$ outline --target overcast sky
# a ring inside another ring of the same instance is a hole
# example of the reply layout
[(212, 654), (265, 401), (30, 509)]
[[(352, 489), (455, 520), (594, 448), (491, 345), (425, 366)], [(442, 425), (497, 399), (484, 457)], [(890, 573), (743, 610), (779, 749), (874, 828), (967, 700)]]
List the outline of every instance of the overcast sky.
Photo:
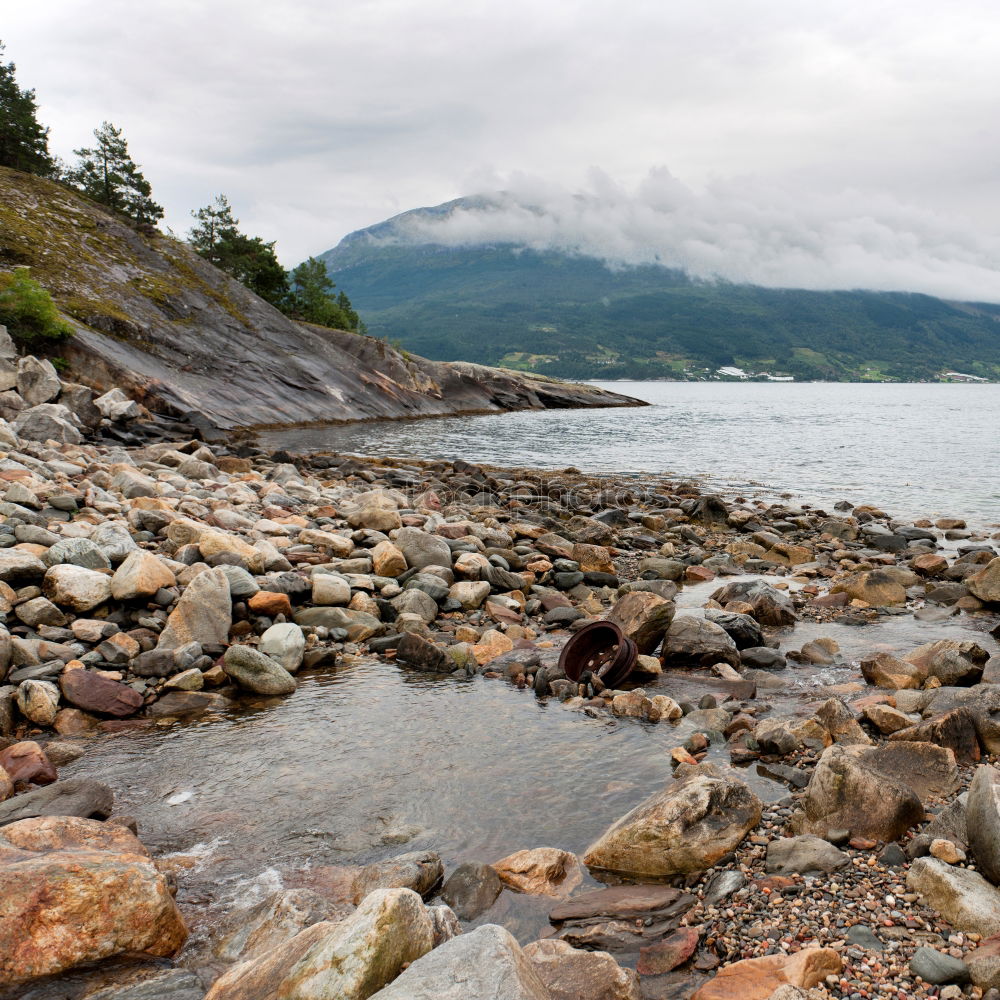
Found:
[(225, 191), (248, 233), (275, 240), (286, 265), (335, 245), (346, 233), (400, 212), (481, 190), (513, 190), (505, 212), (449, 223), (448, 239), (512, 233), (529, 221), (518, 205), (531, 201), (545, 222), (527, 227), (526, 241), (579, 248), (613, 260), (660, 258), (705, 273), (807, 287), (904, 287), (1000, 302), (1000, 7), (992, 0), (592, 0), (408, 0), (142, 0), (50, 0), (29, 4), (5, 0), (0, 33), (23, 86), (34, 86), (54, 150), (68, 159), (104, 118), (120, 125), (176, 232), (187, 231), (189, 211)]

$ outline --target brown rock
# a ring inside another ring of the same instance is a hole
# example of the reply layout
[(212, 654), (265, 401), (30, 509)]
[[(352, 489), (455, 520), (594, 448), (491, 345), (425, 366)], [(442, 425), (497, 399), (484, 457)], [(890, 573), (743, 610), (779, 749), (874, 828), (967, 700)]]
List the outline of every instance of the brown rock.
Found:
[(609, 549), (604, 546), (581, 543), (575, 543), (573, 547), (573, 559), (579, 563), (582, 571), (587, 572), (600, 572), (612, 574), (616, 573)]
[(65, 699), (82, 710), (120, 717), (132, 715), (143, 706), (143, 696), (128, 686), (96, 672), (84, 669), (65, 670), (60, 677), (60, 688)]
[(925, 576), (935, 576), (941, 574), (948, 566), (947, 558), (935, 553), (928, 553), (918, 556), (912, 560), (911, 565), (915, 572)]
[(640, 654), (650, 654), (658, 647), (673, 621), (676, 608), (674, 602), (666, 600), (650, 592), (634, 591), (626, 594), (618, 600), (607, 617), (608, 620), (618, 625), (624, 634), (635, 642)]
[(14, 784), (28, 784), (47, 785), (57, 780), (57, 771), (39, 744), (32, 741), (24, 741), (11, 745), (0, 751), (0, 766), (7, 774)]
[(835, 950), (828, 948), (811, 948), (789, 955), (774, 955), (740, 961), (722, 968), (713, 979), (694, 993), (691, 1000), (768, 1000), (780, 986), (789, 985), (807, 989), (817, 986), (829, 975), (840, 974), (843, 962)]
[(868, 682), (877, 686), (894, 690), (905, 689), (920, 689), (929, 675), (926, 666), (911, 663), (884, 652), (880, 652), (861, 660), (860, 665), (863, 676)]
[(852, 834), (886, 841), (896, 840), (911, 827), (924, 819), (924, 809), (917, 794), (894, 775), (875, 769), (872, 762), (874, 747), (834, 745), (825, 750), (815, 768), (801, 800), (802, 811), (793, 815), (790, 826), (795, 834), (811, 833), (821, 836), (834, 829), (848, 829)]
[(492, 865), (503, 883), (516, 891), (528, 894), (539, 894), (555, 896), (564, 895), (578, 883), (581, 878), (577, 859), (573, 854), (559, 849), (545, 847), (518, 851)]
[(524, 953), (530, 960), (538, 977), (548, 989), (551, 1000), (641, 1000), (638, 975), (632, 969), (623, 968), (608, 952), (579, 950), (562, 940), (548, 939), (533, 942), (525, 946)]
[(983, 569), (971, 576), (966, 578), (965, 583), (973, 595), (983, 601), (992, 603), (1000, 602), (1000, 556), (989, 562)]
[(406, 559), (400, 549), (390, 541), (386, 540), (377, 544), (371, 552), (374, 574), (381, 576), (395, 578), (406, 571), (407, 567)]
[(135, 836), (124, 827), (75, 817), (58, 816), (23, 820), (4, 827), (0, 834), (0, 981), (7, 987), (128, 952), (168, 957), (179, 950), (188, 934), (164, 876), (160, 874)]
[(636, 967), (639, 974), (643, 976), (659, 975), (671, 971), (688, 960), (696, 949), (700, 939), (700, 930), (694, 927), (683, 927), (661, 941), (648, 947), (640, 948), (640, 956)]
[(893, 732), (890, 736), (890, 740), (936, 744), (951, 749), (960, 763), (977, 763), (981, 756), (974, 718), (969, 709), (964, 707), (958, 707), (924, 722)]
[(860, 726), (853, 714), (842, 701), (836, 698), (830, 698), (816, 711), (815, 718), (819, 723), (830, 735), (834, 743), (853, 745), (871, 745), (871, 740)]
[(247, 604), (252, 613), (258, 616), (273, 618), (280, 614), (284, 615), (287, 619), (291, 619), (293, 612), (292, 605), (287, 594), (267, 591), (259, 591), (248, 599)]
[(735, 848), (760, 820), (762, 803), (741, 780), (731, 777), (717, 777), (711, 773), (696, 772), (648, 798), (606, 830), (587, 852), (583, 861), (589, 867), (633, 877), (646, 876), (658, 877), (704, 871)]
[(871, 570), (871, 571), (859, 573), (834, 585), (831, 589), (831, 593), (846, 593), (850, 599), (861, 601), (870, 606), (875, 607), (902, 605), (906, 603), (906, 593), (904, 587), (883, 570)]

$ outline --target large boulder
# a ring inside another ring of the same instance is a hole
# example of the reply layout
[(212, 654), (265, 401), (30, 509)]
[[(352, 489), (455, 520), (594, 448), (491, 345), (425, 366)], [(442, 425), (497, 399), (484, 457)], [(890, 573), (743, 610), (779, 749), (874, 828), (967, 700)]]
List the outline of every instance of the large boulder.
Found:
[(924, 810), (920, 799), (914, 791), (891, 774), (875, 770), (870, 761), (871, 747), (835, 744), (824, 751), (815, 768), (801, 800), (801, 810), (792, 817), (791, 827), (794, 833), (811, 833), (823, 837), (832, 829), (847, 829), (855, 836), (887, 841), (896, 840), (911, 827), (924, 819)]
[(663, 641), (660, 657), (663, 667), (684, 666), (710, 666), (724, 661), (734, 667), (739, 664), (739, 653), (735, 643), (728, 633), (719, 625), (691, 615), (683, 615), (674, 618)]
[(877, 652), (861, 660), (860, 665), (863, 676), (869, 683), (876, 686), (893, 690), (921, 688), (929, 675), (928, 668), (899, 658), (887, 652)]
[(225, 973), (213, 984), (204, 1000), (273, 1000), (278, 997), (300, 1000), (366, 1000), (395, 979), (405, 967), (430, 951), (433, 945), (433, 931), (431, 919), (419, 896), (408, 888), (376, 890), (367, 896), (355, 912), (339, 923), (324, 921), (314, 924), (287, 941), (256, 959), (236, 966)]
[(168, 619), (158, 643), (159, 649), (175, 649), (191, 642), (197, 642), (203, 645), (221, 645), (227, 643), (232, 622), (232, 605), (228, 578), (221, 568), (213, 568), (198, 574), (187, 587)]
[(842, 961), (838, 952), (830, 948), (810, 948), (788, 955), (772, 955), (739, 961), (723, 967), (714, 978), (695, 992), (690, 1000), (769, 1000), (778, 989), (785, 985), (809, 989), (823, 983), (827, 976), (840, 974), (842, 967)]
[(83, 710), (120, 717), (132, 715), (142, 707), (144, 700), (142, 695), (131, 687), (99, 673), (85, 669), (63, 670), (58, 681), (64, 698), (71, 704)]
[(860, 601), (872, 607), (904, 605), (907, 598), (905, 588), (890, 574), (883, 570), (871, 570), (856, 574), (834, 585), (831, 589), (831, 593), (845, 593), (850, 599)]
[(971, 641), (953, 640), (939, 640), (918, 647), (906, 655), (905, 660), (921, 670), (925, 670), (928, 676), (937, 678), (943, 686), (970, 685), (977, 683), (982, 676), (989, 654), (984, 648)]
[(969, 789), (966, 804), (966, 823), (968, 842), (974, 856), (978, 870), (993, 884), (1000, 884), (1000, 769), (985, 765), (978, 767)]
[(302, 665), (305, 649), (305, 637), (300, 626), (286, 622), (273, 624), (262, 634), (258, 647), (259, 651), (274, 660), (290, 674), (296, 673)]
[(55, 603), (69, 608), (79, 613), (87, 612), (107, 601), (111, 596), (111, 579), (103, 573), (71, 564), (61, 564), (50, 567), (46, 572), (43, 583), (43, 589), (45, 596)]
[(395, 539), (395, 545), (402, 553), (409, 568), (422, 569), (431, 565), (451, 567), (452, 563), (451, 549), (442, 537), (430, 534), (414, 527), (404, 527), (399, 530)]
[(720, 588), (712, 594), (712, 599), (724, 607), (731, 602), (748, 603), (752, 609), (749, 613), (761, 624), (780, 627), (794, 624), (798, 619), (793, 603), (788, 594), (760, 580), (733, 582)]
[(129, 952), (168, 957), (179, 950), (188, 934), (168, 885), (137, 838), (126, 827), (84, 819), (61, 816), (22, 820), (0, 829), (0, 982), (8, 987)]
[(762, 803), (743, 782), (735, 778), (697, 772), (650, 797), (612, 825), (586, 852), (584, 863), (590, 868), (633, 877), (659, 877), (705, 871), (739, 845), (747, 834), (760, 820)]
[[(453, 938), (416, 961), (391, 984), (374, 995), (373, 1000), (478, 1000), (483, 997), (492, 1000), (553, 1000), (552, 995), (515, 939), (507, 930), (496, 925), (487, 924)], [(216, 1000), (211, 995), (205, 1000)]]
[(981, 600), (990, 603), (1000, 603), (1000, 556), (990, 561), (983, 569), (963, 580), (970, 592)]
[(890, 735), (889, 739), (893, 741), (930, 743), (951, 749), (960, 763), (977, 763), (981, 757), (975, 719), (971, 711), (965, 707), (957, 707), (921, 723), (897, 730)]
[(455, 912), (463, 920), (473, 920), (491, 907), (503, 889), (503, 884), (493, 866), (481, 863), (467, 862), (458, 866), (446, 880), (441, 891), (441, 897)]
[(0, 804), (0, 826), (43, 816), (73, 816), (82, 818), (105, 819), (112, 814), (114, 799), (112, 790), (107, 785), (85, 778), (72, 778), (55, 782), (18, 795)]
[(640, 654), (649, 654), (653, 653), (670, 627), (675, 615), (675, 604), (649, 592), (637, 592), (626, 593), (618, 600), (606, 618), (620, 627), (624, 635), (635, 642)]
[(622, 967), (611, 955), (603, 951), (586, 951), (572, 947), (568, 942), (556, 939), (547, 939), (533, 942), (524, 947), (524, 953), (531, 961), (535, 971), (550, 993), (551, 1000), (641, 1000), (639, 977), (634, 970)]
[(235, 645), (228, 648), (223, 659), (223, 670), (241, 688), (256, 694), (270, 696), (290, 694), (296, 690), (296, 682), (292, 675), (277, 662), (270, 657), (249, 646), (243, 645)]
[(19, 437), (37, 441), (53, 440), (61, 444), (78, 444), (84, 439), (76, 424), (75, 417), (69, 409), (61, 404), (44, 403), (21, 411), (13, 421), (13, 429)]
[(17, 363), (16, 384), (18, 393), (30, 407), (51, 402), (58, 397), (61, 387), (60, 380), (53, 364), (47, 359), (40, 359), (30, 355), (19, 358)]
[(137, 549), (130, 552), (115, 572), (111, 581), (111, 594), (117, 600), (132, 600), (150, 597), (162, 588), (174, 587), (176, 580), (174, 574), (161, 560), (151, 553), (144, 550)]
[(953, 867), (936, 858), (922, 857), (914, 861), (907, 876), (907, 887), (921, 896), (923, 902), (935, 910), (949, 923), (958, 930), (988, 937), (1000, 933), (1000, 892), (977, 872), (967, 869)]

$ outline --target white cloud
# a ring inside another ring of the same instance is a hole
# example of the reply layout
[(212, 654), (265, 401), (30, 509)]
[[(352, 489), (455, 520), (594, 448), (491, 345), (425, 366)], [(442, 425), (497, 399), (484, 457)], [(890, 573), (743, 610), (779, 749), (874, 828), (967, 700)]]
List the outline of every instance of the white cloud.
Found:
[(398, 239), (454, 245), (510, 243), (537, 250), (556, 250), (598, 258), (613, 266), (655, 264), (683, 270), (695, 277), (780, 287), (917, 291), (945, 297), (1000, 302), (1000, 237), (974, 234), (971, 227), (885, 195), (873, 195), (849, 189), (828, 196), (789, 185), (775, 186), (750, 178), (713, 181), (699, 191), (691, 190), (663, 168), (654, 170), (631, 191), (594, 170), (588, 190), (571, 191), (536, 178), (514, 175), (500, 195), (457, 207), (444, 216), (415, 214), (400, 221)]
[[(488, 172), (549, 178), (563, 227), (626, 254), (643, 243), (664, 247), (663, 217), (670, 217), (691, 266), (707, 270), (725, 248), (726, 266), (781, 283), (816, 280), (824, 260), (840, 278), (881, 286), (907, 280), (967, 295), (990, 278), (991, 233), (1000, 230), (1000, 8), (990, 0), (809, 0), (675, 0), (464, 0), (282, 0), (103, 0), (5, 4), (0, 31), (23, 84), (35, 87), (56, 151), (67, 157), (105, 117), (122, 126), (175, 230), (187, 230), (189, 210), (227, 192), (248, 231), (275, 240), (286, 264), (326, 249), (348, 232), (402, 211), (469, 193), (468, 178)], [(571, 209), (564, 190), (594, 189), (587, 172), (597, 164), (629, 192), (611, 194), (605, 211)], [(645, 180), (650, 165), (664, 162), (689, 186), (671, 194), (664, 179)], [(682, 200), (670, 213), (657, 206), (668, 196)]]

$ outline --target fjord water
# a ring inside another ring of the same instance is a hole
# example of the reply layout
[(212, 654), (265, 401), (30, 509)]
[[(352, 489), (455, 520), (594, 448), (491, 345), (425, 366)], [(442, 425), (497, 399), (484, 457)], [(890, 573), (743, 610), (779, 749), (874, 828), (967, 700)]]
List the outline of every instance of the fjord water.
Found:
[(294, 450), (328, 450), (367, 455), (403, 456), (554, 468), (572, 465), (588, 473), (655, 475), (701, 479), (714, 486), (772, 496), (788, 491), (801, 501), (829, 505), (839, 499), (876, 504), (898, 516), (961, 516), (978, 525), (1000, 522), (1000, 385), (938, 384), (613, 382), (595, 384), (651, 403), (648, 408), (549, 411), (314, 428), (264, 435), (266, 445)]

